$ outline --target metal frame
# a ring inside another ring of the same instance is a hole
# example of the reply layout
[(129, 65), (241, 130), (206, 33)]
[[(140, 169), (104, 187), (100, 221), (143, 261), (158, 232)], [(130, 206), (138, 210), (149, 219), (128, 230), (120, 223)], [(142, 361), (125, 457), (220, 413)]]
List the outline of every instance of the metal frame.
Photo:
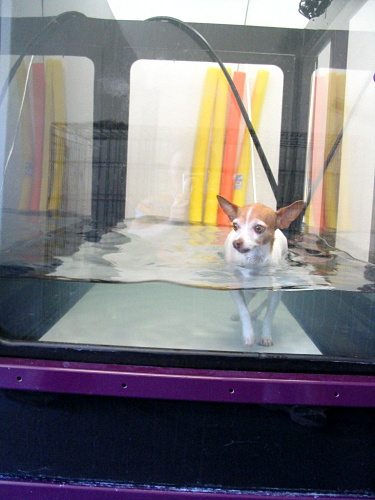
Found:
[[(111, 500), (115, 499), (140, 500), (210, 500), (217, 497), (221, 500), (237, 500), (240, 498), (246, 500), (285, 500), (291, 497), (283, 495), (264, 493), (250, 493), (246, 494), (228, 493), (217, 491), (204, 492), (189, 490), (169, 490), (160, 489), (156, 490), (134, 487), (117, 487), (77, 485), (30, 482), (22, 482), (14, 480), (0, 480), (0, 495), (8, 500), (48, 500), (88, 500)], [(293, 500), (305, 500), (317, 497), (298, 495), (293, 495)], [(353, 500), (354, 496), (335, 496), (334, 500)], [(327, 500), (333, 498), (325, 495), (319, 496), (319, 500)]]
[(59, 393), (122, 397), (164, 399), (191, 401), (251, 403), (264, 404), (343, 406), (364, 407), (375, 407), (375, 376), (364, 376), (278, 373), (172, 368), (108, 365), (64, 361), (0, 358), (0, 388)]
[[(2, 357), (0, 361), (0, 389), (72, 394), (210, 402), (357, 407), (375, 407), (375, 376), (302, 373), (219, 370), (111, 364), (87, 362)], [(34, 481), (2, 478), (0, 482), (0, 498), (13, 499), (61, 500), (66, 498), (84, 500), (127, 498), (136, 500), (165, 498), (173, 500), (193, 498), (208, 500), (215, 497), (227, 500), (233, 500), (239, 497), (256, 500), (270, 499), (279, 500), (285, 499), (287, 495), (267, 492), (241, 493), (235, 492), (186, 490), (138, 487), (127, 485), (80, 484), (76, 483)], [(66, 53), (80, 55), (84, 54), (98, 62), (98, 68), (104, 60), (110, 68), (103, 67), (103, 73), (114, 68), (122, 68), (120, 73), (126, 76), (133, 60), (142, 57), (153, 57), (176, 58), (176, 52), (170, 49), (170, 28), (162, 25), (147, 26), (141, 23), (101, 23), (78, 17), (72, 20), (73, 29), (89, 23), (102, 28), (104, 35), (109, 27), (116, 27), (116, 43), (121, 50), (116, 51), (116, 60), (111, 60), (103, 56), (108, 47), (103, 51), (93, 43), (82, 49), (82, 40), (71, 42), (70, 29), (59, 32), (53, 39), (46, 42), (44, 48), (38, 47), (42, 53), (61, 52), (61, 47), (66, 46)], [(256, 36), (264, 34), (262, 29), (252, 29), (251, 41), (240, 35), (248, 34), (248, 28), (236, 28), (238, 50), (232, 56), (239, 61), (251, 59), (256, 63), (264, 47), (272, 54), (271, 40)], [(298, 130), (304, 132), (306, 127), (305, 118), (295, 112), (293, 117), (293, 99), (290, 87), (286, 84), (286, 104), (283, 117), (285, 131)], [(313, 66), (314, 56), (301, 68), (301, 61), (294, 62), (301, 55), (287, 53), (284, 63), (290, 70), (289, 74), (292, 88), (298, 92), (299, 80), (295, 76), (301, 73), (308, 74)], [(102, 102), (100, 84), (95, 89), (97, 100), (100, 104), (96, 110), (95, 120), (100, 121), (108, 108), (112, 112), (117, 109), (120, 119), (124, 114), (124, 109), (116, 107), (117, 102)], [(204, 26), (208, 38), (213, 37), (213, 44), (223, 57), (230, 49), (222, 40), (228, 39), (215, 28)], [(281, 156), (283, 163), (289, 154), (293, 163), (303, 164), (304, 154), (286, 147)], [(120, 31), (126, 27), (130, 39), (145, 42), (136, 56)], [(194, 59), (203, 55), (186, 39), (186, 50), (183, 55)], [(31, 34), (41, 29), (46, 20), (29, 20)], [(13, 49), (16, 54), (29, 37), (30, 33), (26, 33), (23, 40), (13, 40)], [(25, 21), (21, 20), (13, 34), (23, 32)], [(312, 495), (293, 495), (294, 500), (309, 499)], [(98, 35), (97, 30), (91, 30), (94, 42)], [(334, 496), (336, 500), (355, 497)], [(319, 495), (320, 499), (333, 498), (328, 495)], [(287, 190), (287, 174), (284, 172), (285, 184)], [(155, 39), (158, 40), (158, 50), (155, 49)], [(26, 356), (26, 349), (19, 353)], [(220, 30), (232, 29), (223, 26)], [(48, 357), (48, 347), (44, 352)]]
[[(334, 406), (375, 407), (375, 376), (364, 376), (248, 372), (237, 372), (233, 371), (109, 365), (90, 363), (25, 359), (0, 358), (0, 388), (15, 390), (135, 398), (146, 398), (212, 402)], [(121, 499), (147, 500), (163, 498), (172, 500), (220, 498), (224, 500), (234, 500), (240, 493), (215, 490), (141, 487), (126, 485), (78, 484), (78, 483), (34, 481), (2, 477), (0, 481), (0, 498), (32, 500), (88, 499), (92, 500)], [(286, 495), (267, 492), (243, 492), (240, 497), (250, 500), (268, 500), (271, 494), (273, 500), (284, 500)], [(294, 500), (307, 500), (310, 495), (293, 495)], [(345, 500), (350, 497), (335, 496), (335, 500)], [(318, 495), (322, 500), (333, 497)]]

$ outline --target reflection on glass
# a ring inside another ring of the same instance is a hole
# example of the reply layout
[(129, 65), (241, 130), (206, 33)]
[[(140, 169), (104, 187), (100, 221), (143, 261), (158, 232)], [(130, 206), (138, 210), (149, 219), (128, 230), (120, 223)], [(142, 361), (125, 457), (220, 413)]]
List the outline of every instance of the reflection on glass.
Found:
[[(373, 33), (358, 30), (362, 14), (352, 17), (353, 30), (334, 37), (329, 31), (297, 30), (225, 26), (234, 39), (221, 38), (220, 28), (203, 26), (203, 31), (214, 30), (226, 68), (236, 85), (256, 135), (251, 135), (223, 74), (215, 62), (207, 62), (207, 52), (174, 26), (153, 20), (137, 24), (72, 16), (65, 19), (74, 39), (95, 29), (103, 36), (103, 43), (72, 50), (60, 30), (51, 34), (45, 19), (50, 42), (43, 41), (33, 55), (18, 58), (35, 29), (31, 17), (21, 25), (26, 38), (1, 56), (2, 113), (6, 116), (2, 141), (0, 286), (1, 290), (0, 328), (3, 340), (39, 341), (41, 345), (76, 344), (209, 352), (266, 353), (369, 359), (375, 355), (374, 325), (373, 206), (374, 167), (373, 114), (375, 95), (370, 53), (359, 48), (373, 39)], [(288, 233), (289, 257), (281, 266), (235, 266), (224, 262), (223, 244), (231, 227), (219, 210), (216, 195), (224, 193), (239, 205), (261, 202), (275, 209), (303, 198), (307, 208)], [(250, 305), (258, 340), (264, 316), (267, 291), (283, 294), (272, 325), (274, 345), (246, 347), (230, 290), (249, 290), (257, 292)], [(242, 28), (252, 40), (262, 40), (252, 51), (241, 42)], [(268, 173), (258, 149), (258, 141), (270, 168)], [(275, 38), (282, 48), (271, 49), (268, 41)], [(14, 21), (13, 31), (20, 37), (21, 24)], [(139, 25), (151, 39), (140, 40)], [(335, 60), (339, 51), (345, 51), (344, 63)], [(278, 184), (276, 193), (270, 177)]]

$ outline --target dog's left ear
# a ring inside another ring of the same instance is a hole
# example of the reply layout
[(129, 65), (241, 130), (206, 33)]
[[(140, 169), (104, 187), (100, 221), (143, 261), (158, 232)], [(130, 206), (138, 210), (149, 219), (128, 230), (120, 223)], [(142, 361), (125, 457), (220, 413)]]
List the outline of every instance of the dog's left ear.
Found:
[(278, 228), (283, 229), (287, 228), (300, 214), (304, 207), (304, 201), (299, 200), (286, 207), (284, 207), (276, 211), (277, 219), (277, 224)]
[(223, 197), (219, 195), (217, 195), (218, 202), (225, 213), (229, 218), (232, 222), (237, 216), (237, 215), (239, 207), (236, 205), (227, 200)]

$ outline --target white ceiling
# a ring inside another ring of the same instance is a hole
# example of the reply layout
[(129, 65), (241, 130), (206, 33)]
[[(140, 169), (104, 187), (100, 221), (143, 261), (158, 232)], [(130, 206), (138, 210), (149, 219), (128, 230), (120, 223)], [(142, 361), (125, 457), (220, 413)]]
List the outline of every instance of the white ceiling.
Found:
[(191, 0), (187, 1), (177, 0), (137, 0), (107, 0), (115, 18), (133, 20), (143, 20), (153, 16), (169, 16), (178, 18), (186, 22), (196, 22), (220, 24), (251, 25), (298, 28), (304, 28), (308, 21), (298, 12), (299, 0)]
[[(268, 26), (303, 29), (307, 26), (308, 20), (298, 12), (300, 0), (136, 0), (63, 0), (0, 0), (0, 10), (2, 16), (26, 17), (31, 16), (55, 16), (67, 11), (79, 11), (89, 17), (108, 19), (131, 20), (144, 20), (153, 16), (172, 16), (187, 22), (242, 25)], [(350, 30), (374, 32), (375, 20), (375, 0), (333, 0), (342, 5), (339, 15), (335, 17), (329, 16), (329, 10), (319, 18), (320, 22), (324, 16), (325, 23), (320, 28), (341, 29), (347, 29), (347, 19), (352, 17), (356, 4), (359, 10), (350, 24)], [(314, 27), (314, 23), (310, 23), (310, 27)]]

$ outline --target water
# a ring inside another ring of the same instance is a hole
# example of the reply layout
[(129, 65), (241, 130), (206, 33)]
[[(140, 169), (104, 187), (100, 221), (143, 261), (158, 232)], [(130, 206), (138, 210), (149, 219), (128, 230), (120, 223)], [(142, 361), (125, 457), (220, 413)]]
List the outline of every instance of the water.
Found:
[[(44, 345), (69, 344), (208, 352), (273, 353), (367, 359), (375, 357), (375, 303), (373, 294), (375, 277), (374, 266), (352, 259), (349, 255), (329, 247), (310, 234), (291, 242), (289, 260), (286, 265), (276, 268), (243, 269), (227, 265), (223, 260), (222, 249), (228, 228), (173, 223), (164, 219), (147, 218), (125, 221), (99, 236), (85, 220), (53, 218), (42, 218), (39, 224), (23, 224), (23, 241), (2, 251), (0, 288), (1, 298), (0, 323), (3, 339), (36, 341)], [(282, 298), (273, 323), (273, 346), (267, 347), (256, 345), (246, 349), (242, 339), (240, 322), (233, 319), (236, 310), (229, 290), (236, 288), (256, 289), (257, 293), (249, 308), (257, 313), (253, 324), (259, 337), (268, 290), (283, 290)]]

